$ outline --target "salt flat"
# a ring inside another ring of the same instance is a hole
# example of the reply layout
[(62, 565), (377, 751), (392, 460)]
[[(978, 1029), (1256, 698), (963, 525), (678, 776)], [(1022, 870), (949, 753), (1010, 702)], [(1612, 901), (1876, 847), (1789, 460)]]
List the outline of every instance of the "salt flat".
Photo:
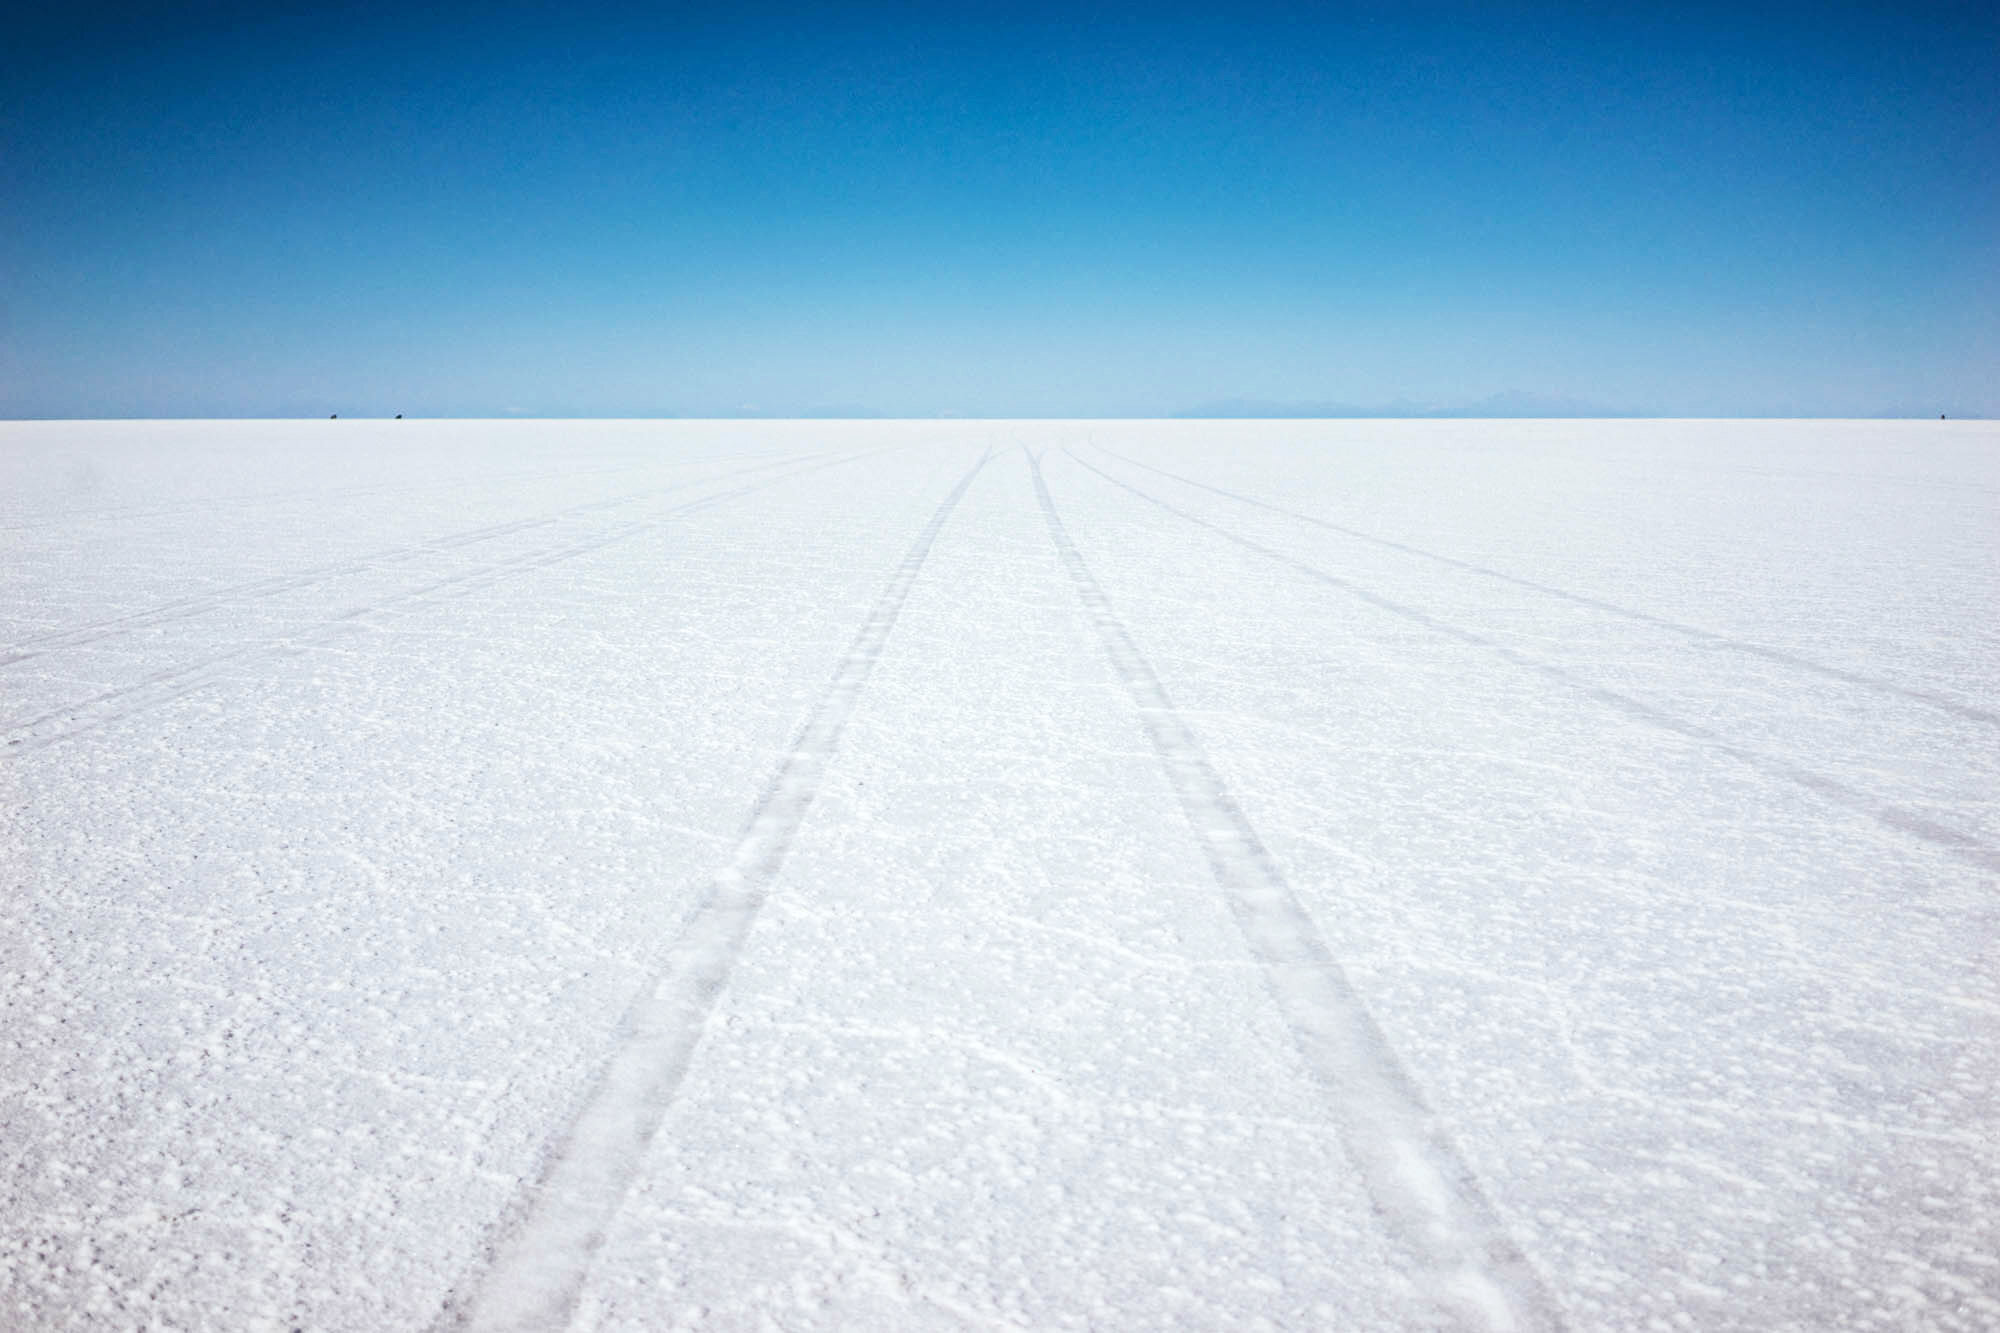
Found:
[(1995, 1328), (2000, 1298), (2000, 426), (1968, 422), (329, 422), (0, 424), (0, 1324), (29, 1328)]

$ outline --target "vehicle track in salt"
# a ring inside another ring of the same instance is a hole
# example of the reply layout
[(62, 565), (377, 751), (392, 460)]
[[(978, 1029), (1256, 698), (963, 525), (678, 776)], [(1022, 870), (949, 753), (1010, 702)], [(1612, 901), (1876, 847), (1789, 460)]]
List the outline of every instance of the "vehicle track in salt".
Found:
[(1974, 503), (1991, 503), (1985, 497), (2000, 497), (2000, 488), (1940, 479), (1881, 474), (1864, 474), (1822, 469), (1790, 469), (1733, 466), (1690, 469), (1717, 473), (1777, 477), (1800, 477), (1856, 483), (1866, 486), (1893, 485), (1940, 490), (1956, 498), (1969, 498)]
[[(178, 599), (143, 610), (28, 636), (0, 651), (0, 669), (56, 652), (101, 642), (145, 628), (195, 618), (215, 610), (307, 588), (325, 582), (560, 523), (573, 518), (647, 501), (704, 484), (721, 482), (826, 455), (829, 450), (792, 456), (712, 476), (691, 478), (626, 495), (591, 501), (532, 516), (384, 549), (334, 563), (298, 570)], [(737, 461), (727, 458), (704, 461)]]
[[(464, 486), (464, 478), (441, 477), (428, 482), (391, 483), (326, 490), (313, 489), (272, 492), (151, 506), (135, 505), (83, 511), (16, 523), (0, 524), (0, 533), (34, 531), (51, 528), (88, 526), (95, 523), (135, 521), (186, 514), (230, 513), (302, 501), (314, 504), (392, 494), (415, 494)], [(472, 483), (486, 488), (561, 478), (596, 476), (765, 455), (731, 455), (701, 459), (652, 460), (572, 470), (538, 469), (478, 478)]]
[(1696, 642), (1750, 656), (1854, 686), (1869, 689), (1941, 710), (1963, 720), (2000, 728), (2000, 714), (1941, 693), (1826, 664), (1795, 654), (1624, 606), (1362, 531), (1175, 473), (1092, 444), (1092, 448), (1123, 463), (1220, 496), (1357, 540), (1530, 590), (1597, 611), (1673, 632)]
[(1461, 1329), (1524, 1333), (1561, 1328), (1563, 1319), (1543, 1283), (1487, 1199), (1475, 1175), (1433, 1114), (1281, 871), (1098, 584), (1060, 518), (1036, 455), (1029, 456), (1035, 487), (1048, 532), (1109, 660), (1133, 699), (1145, 731), (1307, 1067), (1327, 1092), (1342, 1142), (1395, 1241), (1416, 1261), (1425, 1293)]
[(943, 500), (888, 580), (769, 785), (751, 811), (729, 862), (714, 874), (700, 902), (683, 922), (659, 972), (647, 981), (616, 1031), (611, 1056), (581, 1102), (581, 1109), (547, 1152), (536, 1181), (501, 1225), (489, 1262), (464, 1295), (450, 1298), (438, 1326), (476, 1331), (562, 1329), (575, 1310), (589, 1267), (691, 1062), (711, 1014), (839, 744), (840, 736), (939, 533), (991, 455), (979, 459)]
[(1707, 727), (1684, 720), (1643, 700), (1591, 683), (1554, 664), (1535, 658), (1499, 641), (1451, 623), (1212, 522), (1138, 488), (1065, 450), (1066, 454), (1080, 466), (1145, 501), (1325, 585), (1434, 632), (1493, 653), (1509, 663), (1534, 672), (1626, 716), (1700, 744), (1761, 773), (1796, 784), (1831, 803), (1864, 816), (1897, 835), (1913, 837), (1981, 870), (2000, 873), (2000, 851), (1981, 839), (1908, 810), (1882, 802), (1838, 780), (1746, 747)]
[(810, 472), (847, 463), (888, 451), (872, 450), (801, 467), (722, 492), (704, 496), (646, 518), (631, 520), (582, 540), (544, 548), (433, 580), (368, 604), (343, 611), (298, 634), (245, 644), (229, 651), (166, 670), (5, 726), (0, 754), (15, 755), (50, 746), (118, 720), (154, 709), (224, 678), (223, 669), (263, 657), (301, 652), (362, 628), (366, 617), (463, 596), (505, 579), (608, 547), (709, 507)]

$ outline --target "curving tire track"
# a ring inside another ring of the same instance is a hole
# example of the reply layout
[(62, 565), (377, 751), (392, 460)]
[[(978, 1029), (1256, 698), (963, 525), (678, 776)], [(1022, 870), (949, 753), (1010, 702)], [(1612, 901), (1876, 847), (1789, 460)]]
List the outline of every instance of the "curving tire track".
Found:
[(2000, 728), (2000, 714), (1941, 693), (1826, 664), (1798, 655), (1531, 580), (1478, 564), (1378, 536), (1193, 479), (1122, 455), (1093, 443), (1095, 450), (1123, 463), (1223, 497), (1370, 544), (1520, 587), (1598, 611), (1675, 633), (1706, 646), (1720, 648), (1939, 709), (1963, 720)]
[(1121, 479), (1064, 450), (1080, 466), (1145, 501), (1325, 585), (1438, 634), (1486, 650), (1512, 664), (1534, 672), (1630, 718), (1699, 743), (1765, 775), (1791, 782), (1834, 804), (1864, 816), (1898, 835), (1914, 837), (1953, 857), (1988, 872), (2000, 872), (2000, 851), (1981, 839), (1908, 810), (1882, 802), (1838, 780), (1738, 744), (1714, 730), (1680, 718), (1643, 700), (1591, 683), (1554, 664), (1390, 598), (1180, 508)]
[(651, 517), (629, 521), (589, 538), (532, 552), (427, 582), (376, 602), (344, 611), (300, 634), (273, 641), (251, 643), (201, 661), (162, 671), (10, 725), (0, 732), (1, 754), (12, 755), (47, 747), (122, 718), (148, 711), (221, 679), (223, 667), (269, 655), (298, 652), (359, 628), (364, 617), (466, 594), (515, 575), (583, 555), (655, 529), (668, 522), (797, 476), (885, 452), (873, 450), (803, 467), (679, 505)]
[[(344, 500), (382, 495), (408, 495), (440, 490), (463, 484), (456, 478), (440, 478), (426, 483), (391, 483), (326, 490), (316, 489), (271, 492), (153, 506), (133, 505), (77, 512), (16, 523), (0, 524), (0, 533), (86, 526), (105, 522), (124, 522), (192, 513), (204, 514), (237, 512), (303, 501), (318, 505), (330, 500)], [(740, 454), (696, 459), (653, 460), (573, 470), (530, 470), (484, 478), (479, 485), (501, 486), (545, 480), (552, 477), (597, 476), (732, 460), (763, 455)]]
[(369, 554), (175, 600), (145, 610), (34, 635), (17, 641), (0, 655), (0, 669), (61, 650), (89, 645), (145, 628), (193, 618), (226, 607), (298, 590), (336, 579), (555, 524), (574, 517), (650, 500), (707, 483), (722, 481), (825, 456), (821, 453), (798, 455), (709, 477), (695, 478), (628, 495), (582, 503), (540, 515), (477, 528)]
[(1417, 1260), (1427, 1293), (1457, 1326), (1471, 1330), (1554, 1330), (1562, 1323), (1555, 1304), (1480, 1188), (1475, 1175), (1424, 1103), (1408, 1074), (1254, 829), (1118, 617), (1063, 525), (1043, 476), (1039, 457), (1029, 457), (1045, 525), (1105, 651), (1134, 700), (1143, 725), (1248, 945), (1308, 1067), (1328, 1092), (1343, 1143), (1395, 1239)]
[(569, 1127), (551, 1146), (536, 1184), (524, 1196), (489, 1264), (463, 1302), (446, 1308), (443, 1326), (481, 1331), (563, 1328), (574, 1310), (592, 1259), (684, 1075), (755, 919), (775, 882), (795, 833), (811, 805), (853, 707), (874, 668), (932, 546), (959, 502), (991, 455), (981, 457), (942, 501), (884, 587), (769, 786), (754, 806), (729, 863), (717, 872), (667, 954), (662, 971), (645, 986), (620, 1025), (613, 1053)]

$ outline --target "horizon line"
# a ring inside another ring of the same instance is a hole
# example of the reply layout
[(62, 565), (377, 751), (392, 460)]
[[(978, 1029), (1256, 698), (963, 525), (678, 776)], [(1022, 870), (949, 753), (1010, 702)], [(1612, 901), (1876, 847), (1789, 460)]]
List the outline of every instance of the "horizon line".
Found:
[(402, 420), (436, 422), (522, 422), (557, 421), (732, 423), (878, 422), (935, 424), (955, 422), (1084, 421), (1168, 423), (1214, 421), (1258, 422), (1399, 421), (1521, 421), (1525, 422), (1660, 421), (1989, 421), (1997, 418), (1977, 413), (1926, 415), (1902, 414), (1659, 414), (1625, 413), (1542, 415), (1518, 414), (1480, 415), (1465, 413), (1401, 413), (1393, 414), (1312, 414), (1295, 416), (1228, 414), (1108, 415), (1030, 414), (1008, 415), (941, 414), (921, 415), (711, 415), (650, 414), (346, 415), (228, 415), (42, 416), (0, 417), (0, 425), (66, 423), (89, 424), (186, 421), (303, 422), (392, 422)]

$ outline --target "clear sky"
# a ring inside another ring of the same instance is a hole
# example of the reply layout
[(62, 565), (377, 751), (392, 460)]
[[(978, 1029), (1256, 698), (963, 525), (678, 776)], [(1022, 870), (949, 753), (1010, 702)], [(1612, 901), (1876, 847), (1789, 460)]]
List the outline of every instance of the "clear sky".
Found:
[(0, 416), (799, 414), (851, 408), (891, 415), (1163, 415), (1219, 403), (1453, 406), (1512, 392), (1661, 415), (2000, 413), (2000, 5), (1664, 7), (1636, 18), (1593, 6), (1038, 7), (501, 6), (291, 10), (200, 4), (84, 7), (10, 28), (0, 79)]

